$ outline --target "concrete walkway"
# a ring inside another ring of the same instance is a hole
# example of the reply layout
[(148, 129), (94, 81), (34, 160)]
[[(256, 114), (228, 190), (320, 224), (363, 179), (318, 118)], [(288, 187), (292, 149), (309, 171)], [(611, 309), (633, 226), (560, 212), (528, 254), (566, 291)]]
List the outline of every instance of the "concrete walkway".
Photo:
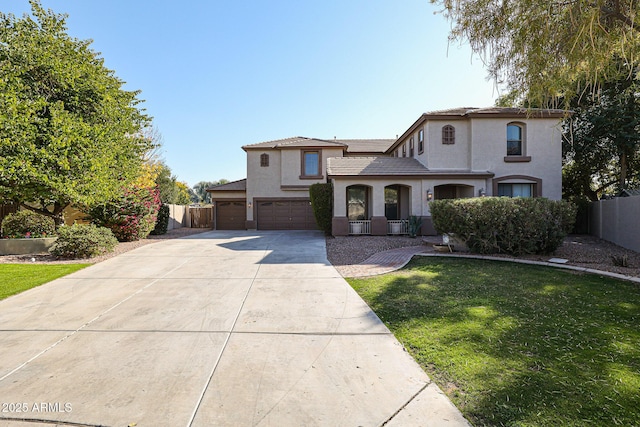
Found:
[(0, 302), (0, 426), (74, 425), (79, 426), (382, 426), (469, 426), (463, 417), (406, 352), (375, 315), (326, 260), (324, 236), (311, 232), (211, 232), (145, 246)]
[(429, 249), (425, 244), (418, 246), (412, 246), (388, 250), (374, 254), (366, 260), (359, 264), (339, 266), (337, 270), (341, 273), (343, 277), (364, 277), (385, 274), (399, 269), (405, 266), (415, 255), (427, 252)]

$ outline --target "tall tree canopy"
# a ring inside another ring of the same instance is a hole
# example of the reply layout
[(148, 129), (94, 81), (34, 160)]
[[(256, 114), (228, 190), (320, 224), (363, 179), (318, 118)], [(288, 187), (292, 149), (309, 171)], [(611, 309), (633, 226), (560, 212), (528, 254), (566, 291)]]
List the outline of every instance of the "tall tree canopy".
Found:
[(34, 203), (40, 207), (36, 209), (60, 222), (62, 210), (69, 204), (93, 205), (115, 197), (127, 183), (137, 179), (144, 155), (153, 147), (153, 142), (143, 134), (143, 129), (149, 125), (149, 119), (139, 107), (138, 91), (123, 91), (123, 81), (116, 77), (113, 71), (106, 68), (98, 54), (90, 48), (91, 41), (78, 40), (67, 35), (66, 16), (43, 9), (38, 0), (31, 0), (32, 16), (18, 17), (0, 13), (0, 200), (17, 202), (34, 209)]
[(597, 200), (604, 194), (615, 194), (626, 188), (640, 186), (640, 83), (632, 77), (602, 83), (599, 93), (593, 96), (574, 97), (570, 104), (575, 113), (564, 121), (563, 164), (563, 184), (565, 197), (578, 201), (582, 199)]
[[(435, 4), (441, 5), (443, 14), (452, 22), (450, 41), (468, 41), (473, 51), (478, 54), (488, 66), (490, 76), (513, 92), (537, 105), (561, 98), (567, 100), (586, 90), (593, 91), (599, 81), (619, 79), (630, 69), (634, 70), (640, 61), (640, 23), (636, 22), (640, 9), (640, 3), (636, 0), (429, 0)], [(619, 68), (619, 62), (609, 60), (615, 56), (624, 59), (625, 64)]]

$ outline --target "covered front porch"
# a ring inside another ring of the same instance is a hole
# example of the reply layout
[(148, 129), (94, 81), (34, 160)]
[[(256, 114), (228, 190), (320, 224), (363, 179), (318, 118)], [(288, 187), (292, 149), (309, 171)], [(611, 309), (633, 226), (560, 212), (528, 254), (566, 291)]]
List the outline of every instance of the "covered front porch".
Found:
[(400, 235), (409, 234), (410, 218), (415, 217), (423, 223), (417, 235), (436, 235), (430, 215), (429, 204), (430, 200), (478, 197), (484, 196), (494, 174), (487, 171), (449, 170), (429, 170), (414, 158), (376, 157), (374, 158), (328, 158), (328, 177), (333, 185), (333, 205), (332, 234), (336, 236), (359, 235)]
[(420, 217), (423, 222), (423, 228), (419, 234), (426, 234), (425, 222), (430, 223), (430, 219), (425, 215), (427, 206), (423, 202), (422, 191), (422, 181), (416, 180), (398, 182), (378, 180), (365, 183), (361, 182), (344, 182), (334, 181), (334, 205), (333, 232), (334, 236), (359, 235), (409, 235), (409, 220), (411, 216)]

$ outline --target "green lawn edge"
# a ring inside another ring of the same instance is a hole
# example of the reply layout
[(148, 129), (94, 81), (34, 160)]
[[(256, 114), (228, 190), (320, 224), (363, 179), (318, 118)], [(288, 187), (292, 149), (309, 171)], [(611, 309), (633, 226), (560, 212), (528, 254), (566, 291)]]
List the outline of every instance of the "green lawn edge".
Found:
[(39, 286), (87, 267), (92, 264), (80, 264), (0, 264), (0, 300), (2, 300), (35, 287)]
[(380, 276), (347, 280), (443, 391), (475, 426), (586, 426), (640, 425), (640, 285), (609, 277), (544, 267), (484, 260), (436, 258), (415, 258), (403, 270)]

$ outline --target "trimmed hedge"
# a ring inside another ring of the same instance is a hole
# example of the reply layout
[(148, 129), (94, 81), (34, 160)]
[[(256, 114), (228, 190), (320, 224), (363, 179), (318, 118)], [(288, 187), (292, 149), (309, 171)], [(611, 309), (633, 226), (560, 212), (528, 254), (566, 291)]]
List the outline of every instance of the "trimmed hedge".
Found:
[(468, 199), (440, 200), (430, 202), (430, 209), (434, 226), (439, 233), (452, 234), (465, 241), (470, 251), (483, 254), (496, 253), (505, 253), (514, 255), (529, 254), (548, 254), (556, 250), (573, 227), (576, 215), (576, 207), (571, 203), (564, 201), (554, 201), (542, 198), (525, 198), (484, 197)]
[(325, 234), (330, 235), (332, 234), (333, 200), (333, 188), (331, 183), (317, 183), (310, 186), (309, 191), (311, 203), (317, 225)]
[(150, 234), (153, 235), (162, 235), (167, 233), (170, 216), (170, 207), (166, 204), (162, 204), (158, 212), (155, 227)]
[(117, 245), (118, 241), (110, 230), (104, 227), (98, 227), (92, 224), (85, 225), (77, 224), (60, 227), (58, 238), (50, 250), (53, 255), (64, 258), (88, 258), (101, 255), (112, 252)]
[(23, 238), (27, 237), (34, 238), (51, 237), (56, 235), (55, 222), (53, 218), (45, 216), (29, 210), (23, 210), (15, 213), (11, 213), (6, 216), (2, 222), (1, 228), (4, 236), (11, 238)]

